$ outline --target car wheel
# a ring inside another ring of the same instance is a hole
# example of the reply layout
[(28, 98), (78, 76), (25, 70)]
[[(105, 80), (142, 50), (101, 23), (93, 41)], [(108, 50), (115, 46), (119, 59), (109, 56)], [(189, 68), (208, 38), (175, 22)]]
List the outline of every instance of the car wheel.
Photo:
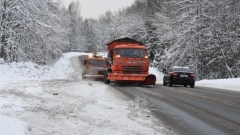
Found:
[(187, 87), (186, 83), (184, 86), (185, 87)]
[(189, 85), (192, 87), (190, 88), (194, 88), (195, 84)]
[(108, 77), (108, 75), (106, 71), (104, 71), (104, 82), (105, 84), (109, 84), (110, 82), (111, 81), (107, 79)]

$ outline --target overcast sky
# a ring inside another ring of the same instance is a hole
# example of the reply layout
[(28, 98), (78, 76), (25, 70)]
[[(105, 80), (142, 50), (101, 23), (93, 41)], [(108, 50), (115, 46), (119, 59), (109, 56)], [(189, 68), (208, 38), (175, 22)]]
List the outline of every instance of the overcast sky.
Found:
[[(95, 18), (95, 19), (99, 17), (99, 15), (103, 14), (107, 11), (109, 10), (112, 11), (118, 11), (118, 10), (131, 5), (136, 0), (77, 0), (80, 2), (81, 6), (81, 15), (85, 18)], [(77, 1), (75, 0), (62, 0), (65, 7), (69, 7), (68, 6), (71, 1)]]

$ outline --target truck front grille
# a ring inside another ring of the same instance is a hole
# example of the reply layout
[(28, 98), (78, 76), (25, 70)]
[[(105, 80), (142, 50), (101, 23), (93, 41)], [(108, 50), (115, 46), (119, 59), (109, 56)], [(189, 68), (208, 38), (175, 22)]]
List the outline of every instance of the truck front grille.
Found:
[(137, 73), (135, 74), (141, 73), (142, 69), (142, 66), (122, 66), (123, 72), (124, 73)]

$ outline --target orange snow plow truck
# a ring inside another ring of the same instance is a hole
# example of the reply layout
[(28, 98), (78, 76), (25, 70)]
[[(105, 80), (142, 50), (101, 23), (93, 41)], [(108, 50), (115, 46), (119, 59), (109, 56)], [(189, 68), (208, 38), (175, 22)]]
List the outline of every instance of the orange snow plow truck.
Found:
[(104, 71), (107, 67), (107, 59), (103, 56), (101, 56), (94, 54), (92, 55), (87, 56), (87, 59), (85, 60), (84, 61), (85, 68), (84, 69), (82, 72), (82, 79), (87, 79), (85, 78), (92, 79), (103, 79), (104, 77)]
[(118, 39), (111, 42), (107, 44), (108, 52), (108, 59), (109, 67), (105, 69), (104, 74), (104, 83), (108, 84), (111, 82), (127, 84), (151, 85), (151, 86), (155, 85), (156, 81), (156, 76), (148, 73), (149, 69), (149, 61), (147, 47), (143, 45), (143, 44), (135, 40), (125, 37), (127, 38)]

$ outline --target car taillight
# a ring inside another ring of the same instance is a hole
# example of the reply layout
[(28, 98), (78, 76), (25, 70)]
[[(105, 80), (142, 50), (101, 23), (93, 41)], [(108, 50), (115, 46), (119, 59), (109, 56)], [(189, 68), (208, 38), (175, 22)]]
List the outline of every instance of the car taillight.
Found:
[(190, 76), (195, 77), (195, 74), (192, 73)]
[(173, 76), (177, 76), (178, 74), (174, 72), (172, 74)]

